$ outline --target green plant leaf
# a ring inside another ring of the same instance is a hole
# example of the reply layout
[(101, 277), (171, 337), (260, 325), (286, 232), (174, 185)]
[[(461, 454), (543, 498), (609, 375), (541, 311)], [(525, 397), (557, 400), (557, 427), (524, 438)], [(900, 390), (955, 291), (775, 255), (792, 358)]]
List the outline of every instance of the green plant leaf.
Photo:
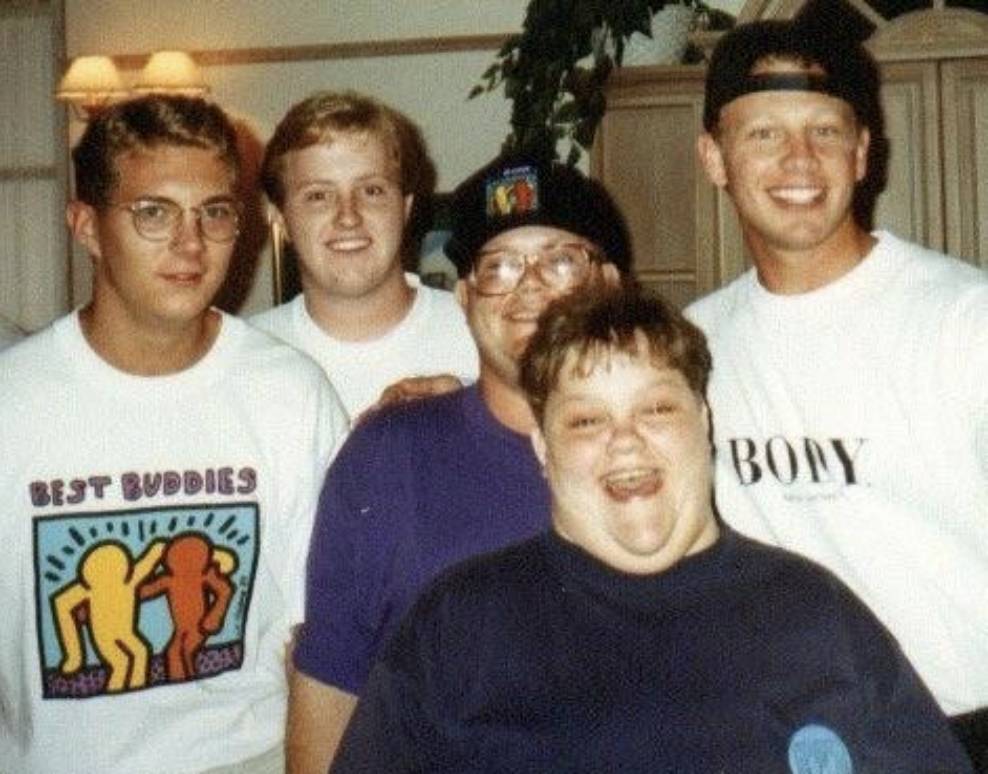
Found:
[(589, 149), (606, 106), (605, 86), (614, 69), (622, 64), (627, 36), (634, 32), (649, 32), (652, 14), (667, 4), (666, 0), (529, 0), (521, 32), (508, 38), (470, 93), (470, 98), (501, 89), (511, 104), (510, 129), (504, 148), (537, 148), (554, 153), (558, 143), (569, 142), (568, 159), (579, 158), (581, 147)]

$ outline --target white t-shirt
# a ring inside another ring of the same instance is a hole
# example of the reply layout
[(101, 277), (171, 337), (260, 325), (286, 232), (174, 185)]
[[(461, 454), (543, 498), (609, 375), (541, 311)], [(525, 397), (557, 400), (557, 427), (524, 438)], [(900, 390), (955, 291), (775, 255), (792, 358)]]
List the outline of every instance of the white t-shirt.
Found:
[(878, 242), (866, 259), (841, 279), (812, 293), (788, 296), (771, 295), (760, 284), (753, 270), (686, 310), (707, 335), (714, 360), (710, 394), (716, 451), (716, 498), (722, 518), (746, 534), (805, 554), (836, 572), (888, 625), (948, 715), (988, 705), (988, 275), (971, 266), (879, 232)]
[(5, 554), (0, 569), (4, 621), (0, 629), (0, 769), (6, 774), (69, 772), (73, 774), (188, 774), (254, 757), (282, 742), (287, 700), (284, 656), (291, 629), (303, 613), (304, 566), (315, 503), (326, 467), (347, 429), (344, 411), (321, 371), (299, 353), (225, 314), (219, 336), (206, 356), (185, 371), (161, 377), (141, 377), (115, 370), (89, 348), (74, 312), (0, 355), (0, 530)]
[(385, 388), (406, 377), (451, 374), (468, 383), (477, 379), (478, 355), (461, 308), (452, 293), (419, 284), (416, 275), (407, 274), (406, 278), (416, 290), (414, 303), (408, 313), (396, 327), (380, 338), (364, 341), (340, 341), (325, 333), (311, 317), (301, 293), (291, 301), (250, 318), (249, 322), (290, 344), (311, 357), (323, 368), (339, 394), (350, 416), (354, 419), (376, 402)]

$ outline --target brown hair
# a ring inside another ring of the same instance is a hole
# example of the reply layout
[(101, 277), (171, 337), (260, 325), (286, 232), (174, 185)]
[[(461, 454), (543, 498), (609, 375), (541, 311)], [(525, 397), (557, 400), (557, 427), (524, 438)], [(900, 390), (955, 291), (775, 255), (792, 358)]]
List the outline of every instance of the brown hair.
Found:
[(285, 196), (283, 178), (285, 154), (321, 143), (327, 143), (340, 134), (367, 134), (380, 138), (399, 171), (399, 183), (404, 194), (412, 194), (424, 202), (432, 195), (435, 185), (436, 173), (419, 128), (404, 114), (373, 98), (353, 91), (319, 91), (291, 107), (279, 124), (267, 145), (261, 171), (261, 182), (268, 199), (279, 208), (283, 205)]
[(627, 285), (614, 290), (587, 289), (558, 299), (548, 306), (540, 318), (538, 329), (528, 344), (520, 363), (520, 382), (539, 424), (543, 423), (545, 406), (550, 394), (557, 388), (563, 370), (571, 355), (576, 355), (575, 368), (578, 373), (587, 373), (603, 356), (617, 352), (637, 356), (648, 355), (653, 361), (682, 373), (690, 387), (699, 396), (704, 399), (712, 363), (704, 334), (665, 300), (634, 285)]
[(91, 120), (72, 153), (77, 199), (100, 209), (108, 206), (120, 178), (114, 161), (121, 155), (140, 150), (149, 150), (159, 146), (185, 146), (215, 151), (223, 163), (229, 167), (236, 181), (241, 169), (236, 131), (224, 111), (216, 105), (200, 98), (168, 95), (147, 95), (111, 105)]

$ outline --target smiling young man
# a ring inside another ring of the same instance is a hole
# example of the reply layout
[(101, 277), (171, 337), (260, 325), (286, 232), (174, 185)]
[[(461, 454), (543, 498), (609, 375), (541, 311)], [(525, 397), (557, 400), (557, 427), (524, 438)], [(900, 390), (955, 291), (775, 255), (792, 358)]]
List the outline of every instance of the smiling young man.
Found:
[(285, 651), (302, 608), (302, 567), (318, 490), (333, 450), (347, 429), (346, 414), (321, 371), (302, 355), (210, 305), (227, 272), (241, 219), (235, 192), (239, 168), (235, 131), (220, 107), (196, 98), (149, 96), (111, 106), (90, 122), (74, 151), (76, 194), (66, 213), (71, 232), (93, 259), (92, 301), (0, 355), (0, 479), (5, 559), (0, 565), (5, 620), (0, 635), (0, 764), (6, 774), (64, 771), (85, 774), (204, 772), (211, 774), (278, 774), (284, 770), (283, 742), (287, 696)]
[(497, 158), (459, 186), (453, 196), (453, 233), (445, 249), (461, 275), (456, 291), (480, 354), (480, 374), (475, 386), (381, 411), (356, 428), (326, 478), (310, 550), (306, 616), (298, 638), (289, 721), (289, 754), (294, 774), (324, 774), (373, 663), (403, 614), (431, 578), (456, 561), (524, 539), (543, 530), (549, 519), (548, 493), (527, 438), (536, 423), (518, 382), (518, 362), (546, 304), (579, 288), (599, 288), (616, 283), (631, 261), (625, 222), (603, 188), (577, 171), (539, 158)]
[(281, 121), (267, 147), (262, 172), (262, 183), (299, 261), (302, 292), (295, 299), (252, 318), (251, 322), (303, 351), (323, 367), (354, 420), (381, 400), (399, 400), (457, 387), (476, 378), (477, 354), (458, 306), (450, 293), (421, 285), (416, 275), (403, 272), (413, 206), (432, 195), (434, 173), (420, 132), (405, 115), (378, 101), (354, 92), (317, 92), (291, 108)]
[(529, 772), (557, 774), (725, 772), (753, 774), (970, 772), (965, 757), (937, 707), (889, 635), (837, 579), (803, 559), (720, 528), (713, 509), (710, 421), (703, 394), (712, 362), (701, 333), (670, 307), (653, 298), (625, 292), (570, 299), (549, 306), (521, 362), (521, 379), (538, 423), (532, 438), (552, 494), (552, 528), (548, 533), (449, 569), (420, 597), (375, 666), (332, 768), (332, 774), (363, 772), (466, 774)]
[(732, 197), (754, 269), (687, 310), (708, 336), (715, 364), (710, 393), (718, 464), (717, 501), (726, 519), (743, 532), (803, 553), (832, 569), (859, 594), (893, 632), (963, 739), (981, 771), (988, 771), (988, 612), (982, 593), (988, 585), (988, 391), (988, 276), (973, 267), (878, 230), (870, 234), (855, 219), (852, 202), (868, 169), (870, 147), (882, 129), (876, 65), (858, 43), (803, 29), (798, 22), (763, 22), (740, 26), (720, 40), (708, 68), (704, 133), (698, 140), (699, 155), (712, 181)]

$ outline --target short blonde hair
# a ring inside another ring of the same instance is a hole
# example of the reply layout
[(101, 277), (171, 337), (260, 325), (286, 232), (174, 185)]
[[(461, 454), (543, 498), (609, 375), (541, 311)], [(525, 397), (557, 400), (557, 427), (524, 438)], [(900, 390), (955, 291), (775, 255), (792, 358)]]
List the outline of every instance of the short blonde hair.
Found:
[(381, 139), (399, 171), (399, 183), (404, 194), (411, 194), (423, 201), (432, 196), (435, 186), (436, 172), (420, 130), (409, 118), (399, 111), (372, 97), (353, 91), (318, 91), (291, 107), (279, 124), (267, 145), (261, 171), (261, 184), (269, 200), (280, 209), (284, 203), (284, 158), (288, 153), (322, 143), (330, 143), (338, 135), (367, 134)]

